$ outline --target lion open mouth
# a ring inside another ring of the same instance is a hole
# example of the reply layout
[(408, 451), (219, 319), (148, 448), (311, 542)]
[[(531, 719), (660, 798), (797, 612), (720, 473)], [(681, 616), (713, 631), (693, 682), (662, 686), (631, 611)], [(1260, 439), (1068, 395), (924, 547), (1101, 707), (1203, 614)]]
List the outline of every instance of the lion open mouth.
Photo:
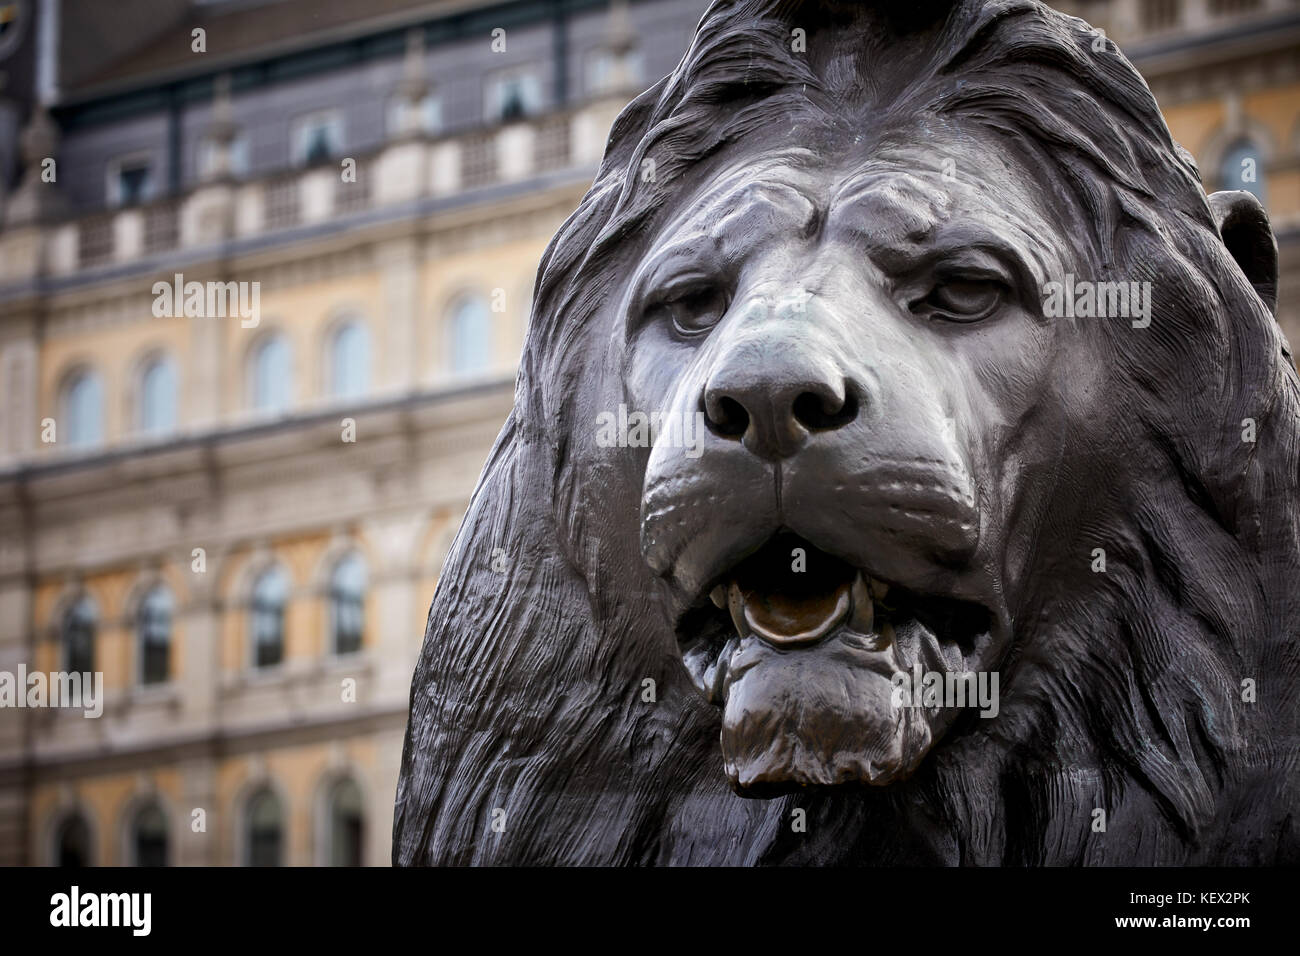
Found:
[(721, 703), (730, 664), (744, 644), (758, 642), (777, 651), (796, 653), (834, 639), (879, 661), (872, 669), (884, 676), (911, 669), (917, 663), (929, 670), (963, 670), (976, 661), (987, 646), (992, 622), (990, 611), (978, 603), (920, 592), (881, 579), (822, 550), (799, 536), (783, 530), (723, 575), (708, 591), (710, 602), (701, 602), (683, 617), (677, 630), (685, 664), (698, 684), (715, 703)]

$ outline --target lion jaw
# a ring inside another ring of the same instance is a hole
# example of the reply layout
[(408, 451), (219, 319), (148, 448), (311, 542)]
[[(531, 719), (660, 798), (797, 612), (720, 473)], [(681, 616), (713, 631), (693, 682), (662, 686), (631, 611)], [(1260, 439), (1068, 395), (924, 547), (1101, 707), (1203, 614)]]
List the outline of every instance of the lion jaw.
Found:
[[(910, 775), (964, 706), (944, 701), (937, 707), (900, 699), (898, 686), (911, 686), (918, 671), (956, 678), (988, 667), (1000, 652), (994, 617), (975, 604), (892, 586), (790, 534), (780, 534), (734, 568), (710, 592), (713, 608), (685, 620), (680, 632), (684, 664), (696, 685), (722, 712), (721, 741), (726, 775), (736, 792), (759, 797), (802, 786), (885, 785)], [(996, 705), (984, 715), (996, 716)]]

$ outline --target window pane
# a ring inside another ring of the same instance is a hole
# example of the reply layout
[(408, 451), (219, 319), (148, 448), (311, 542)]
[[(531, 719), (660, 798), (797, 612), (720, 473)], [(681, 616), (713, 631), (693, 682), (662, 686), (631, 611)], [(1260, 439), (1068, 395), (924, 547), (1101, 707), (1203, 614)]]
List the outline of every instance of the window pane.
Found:
[(487, 104), (488, 120), (510, 121), (537, 113), (541, 107), (541, 84), (537, 75), (531, 71), (522, 70), (498, 75), (490, 80), (487, 89)]
[(86, 673), (94, 671), (94, 643), (97, 618), (97, 613), (94, 603), (87, 597), (81, 597), (72, 606), (65, 615), (62, 634), (63, 654), (63, 669), (68, 672)]
[(627, 84), (638, 89), (643, 85), (644, 65), (644, 57), (639, 49), (630, 51), (624, 56), (620, 57), (606, 47), (592, 52), (587, 61), (586, 78), (588, 93), (599, 94), (612, 91), (621, 92), (620, 84)]
[(174, 364), (168, 359), (158, 359), (148, 365), (141, 379), (140, 429), (147, 434), (156, 434), (169, 431), (174, 428), (176, 420), (176, 376)]
[(364, 599), (366, 584), (365, 566), (358, 555), (350, 555), (338, 563), (331, 578), (330, 593), (332, 644), (335, 655), (357, 652), (362, 646), (364, 622)]
[(308, 134), (305, 156), (306, 162), (311, 163), (323, 161), (329, 158), (331, 154), (330, 138), (328, 128), (322, 126), (312, 128)]
[[(248, 138), (241, 133), (235, 136), (226, 147), (229, 154), (229, 173), (234, 176), (241, 176), (247, 174), (249, 167)], [(199, 142), (198, 165), (200, 176), (212, 175), (217, 170), (219, 143), (208, 136)]]
[(489, 366), (491, 361), (491, 328), (490, 315), (486, 301), (479, 297), (463, 299), (454, 309), (451, 324), (451, 366), (454, 373), (469, 373), (483, 370)]
[(89, 828), (84, 819), (77, 814), (67, 819), (60, 827), (56, 840), (56, 864), (62, 867), (83, 867), (91, 864)]
[(442, 128), (442, 115), (441, 100), (436, 97), (426, 95), (418, 103), (412, 104), (402, 96), (395, 97), (389, 101), (387, 123), (390, 136), (401, 132), (405, 129), (406, 113), (407, 109), (413, 109), (416, 115), (414, 119), (416, 127), (426, 132), (436, 132)]
[(363, 842), (364, 824), (361, 795), (358, 786), (352, 780), (343, 780), (333, 788), (330, 803), (330, 845), (329, 860), (331, 866), (361, 866), (363, 861)]
[(326, 161), (342, 151), (342, 129), (340, 120), (336, 115), (320, 114), (300, 119), (296, 125), (294, 140), (295, 159), (297, 163), (309, 165)]
[(77, 374), (66, 387), (63, 403), (64, 436), (70, 446), (81, 447), (97, 444), (102, 440), (102, 422), (103, 400), (102, 384), (98, 374), (90, 371), (84, 371)]
[(1220, 180), (1224, 189), (1239, 189), (1251, 192), (1263, 203), (1265, 199), (1265, 188), (1262, 155), (1258, 147), (1248, 139), (1236, 141), (1225, 153), (1220, 169)]
[(363, 395), (368, 391), (370, 362), (369, 337), (366, 328), (358, 322), (349, 322), (338, 329), (333, 338), (330, 357), (332, 393), (337, 397), (353, 397)]
[(147, 198), (149, 183), (149, 168), (147, 164), (134, 164), (129, 166), (123, 166), (119, 169), (118, 180), (118, 197), (120, 204), (129, 205), (140, 203)]
[(133, 855), (133, 865), (144, 867), (159, 867), (167, 865), (167, 834), (166, 819), (160, 808), (154, 804), (141, 810), (136, 816), (133, 827), (132, 843)]
[(283, 848), (281, 814), (279, 800), (273, 793), (264, 790), (250, 798), (247, 807), (247, 836), (246, 859), (249, 866), (282, 866), (282, 852)]
[(442, 108), (440, 99), (432, 97), (426, 97), (421, 103), (420, 108), (423, 125), (425, 130), (431, 132), (435, 132), (442, 128)]
[(140, 604), (138, 628), (141, 682), (145, 685), (166, 682), (169, 677), (169, 662), (171, 641), (173, 604), (170, 592), (162, 586), (152, 589)]
[(288, 584), (283, 572), (276, 568), (263, 573), (254, 586), (250, 612), (250, 629), (253, 646), (253, 662), (255, 667), (269, 667), (280, 663), (283, 658), (283, 641), (284, 609), (287, 598)]
[(289, 347), (283, 337), (278, 335), (264, 341), (254, 353), (252, 370), (253, 408), (266, 412), (284, 411), (289, 407), (291, 399), (291, 376)]

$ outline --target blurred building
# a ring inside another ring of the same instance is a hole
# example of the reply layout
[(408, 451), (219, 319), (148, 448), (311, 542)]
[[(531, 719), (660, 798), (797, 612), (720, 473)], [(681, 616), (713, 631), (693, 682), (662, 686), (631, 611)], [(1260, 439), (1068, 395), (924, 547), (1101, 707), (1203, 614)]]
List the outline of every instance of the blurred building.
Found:
[[(604, 0), (519, 0), (515, 2), (69, 0), (0, 5), (14, 20), (3, 117), (22, 132), (6, 183), (0, 271), (0, 670), (97, 670), (105, 675), (105, 712), (96, 720), (70, 710), (0, 710), (0, 863), (386, 863), (409, 680), (439, 568), (487, 453), (513, 400), (513, 380), (539, 255), (590, 183), (610, 124), (633, 86), (674, 67), (702, 10), (697, 0), (651, 0), (612, 7)], [(154, 283), (257, 283), (258, 318), (158, 305)]]
[[(513, 377), (540, 252), (590, 183), (612, 119), (631, 92), (671, 70), (684, 50), (705, 0), (369, 0), (0, 0), (0, 482), (0, 672), (94, 670), (105, 675), (104, 714), (95, 720), (65, 709), (0, 709), (0, 863), (385, 864), (410, 679), (438, 571), (485, 457), (513, 399)], [(1283, 321), (1300, 341), (1300, 76), (1300, 6), (1277, 0), (1096, 0), (1062, 5), (1105, 30), (1146, 73), (1178, 139), (1198, 157), (1208, 188), (1251, 188), (1270, 208), (1283, 252)], [(156, 285), (203, 283), (204, 297), (161, 305)]]
[(1300, 0), (1077, 0), (1052, 4), (1089, 22), (1117, 45), (1143, 74), (1161, 107), (1175, 140), (1195, 156), (1206, 190), (1245, 189), (1259, 197), (1269, 212), (1278, 244), (1280, 261), (1279, 320), (1294, 349), (1300, 347)]

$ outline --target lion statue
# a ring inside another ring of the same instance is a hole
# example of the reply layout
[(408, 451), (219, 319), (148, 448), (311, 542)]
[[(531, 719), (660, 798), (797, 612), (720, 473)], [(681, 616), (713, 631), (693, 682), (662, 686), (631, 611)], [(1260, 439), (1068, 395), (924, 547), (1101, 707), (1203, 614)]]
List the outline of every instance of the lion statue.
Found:
[(1264, 209), (1248, 192), (1204, 194), (1191, 156), (1174, 143), (1146, 83), (1101, 32), (1032, 0), (870, 3), (719, 0), (709, 7), (679, 68), (632, 102), (615, 123), (594, 185), (543, 255), (514, 408), (488, 460), (438, 586), (414, 680), (395, 812), (393, 860), (399, 864), (1255, 864), (1300, 861), (1300, 379), (1275, 317), (1277, 250)]

